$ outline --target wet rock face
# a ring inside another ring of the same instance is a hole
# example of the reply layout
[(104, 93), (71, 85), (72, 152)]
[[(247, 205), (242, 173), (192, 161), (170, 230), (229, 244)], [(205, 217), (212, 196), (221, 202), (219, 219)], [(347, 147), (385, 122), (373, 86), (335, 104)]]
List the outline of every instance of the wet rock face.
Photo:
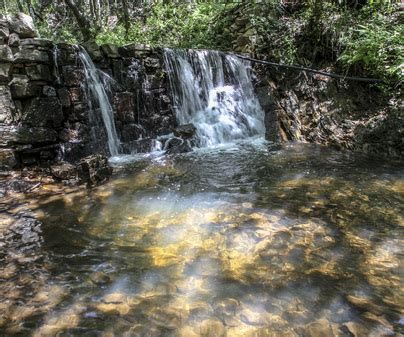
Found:
[[(77, 57), (79, 49), (75, 46), (63, 43), (56, 45), (50, 40), (36, 38), (36, 31), (30, 18), (23, 14), (0, 19), (0, 166), (2, 170), (19, 167), (40, 165), (48, 167), (56, 165), (62, 158), (74, 166), (82, 159), (94, 154), (108, 155), (107, 136), (97, 101), (88, 94), (83, 65)], [(125, 153), (150, 151), (154, 146), (154, 137), (171, 132), (176, 123), (171, 101), (168, 91), (168, 80), (165, 74), (162, 49), (154, 49), (141, 45), (132, 45), (123, 47), (107, 44), (100, 47), (90, 41), (83, 46), (87, 51), (98, 69), (102, 81), (109, 97), (114, 113), (115, 124), (122, 148)], [(100, 174), (88, 173), (84, 181), (93, 181), (103, 180), (102, 175), (108, 170), (96, 169)], [(72, 174), (66, 172), (67, 166), (54, 170), (54, 176), (58, 179)], [(81, 172), (90, 172), (92, 168), (99, 164), (90, 164)]]
[(296, 77), (295, 74), (288, 75), (270, 72), (267, 68), (257, 66), (258, 80), (256, 88), (257, 94), (265, 113), (266, 138), (272, 141), (304, 141), (317, 143), (345, 149), (399, 158), (404, 156), (404, 145), (402, 141), (404, 134), (403, 101), (398, 99), (387, 101), (380, 92), (358, 82), (343, 83), (324, 76), (317, 75), (305, 77)]
[(64, 117), (61, 105), (59, 101), (56, 97), (44, 97), (40, 98), (34, 98), (25, 109), (24, 114), (22, 121), (23, 124), (34, 126), (45, 126), (58, 127), (62, 126)]
[(188, 139), (193, 138), (196, 132), (196, 127), (191, 123), (189, 124), (181, 125), (174, 129), (174, 135), (181, 138), (186, 139)]

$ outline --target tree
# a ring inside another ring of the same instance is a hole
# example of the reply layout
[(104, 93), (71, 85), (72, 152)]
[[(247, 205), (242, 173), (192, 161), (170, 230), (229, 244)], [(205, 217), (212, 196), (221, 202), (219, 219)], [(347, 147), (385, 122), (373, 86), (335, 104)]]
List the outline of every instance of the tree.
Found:
[(80, 11), (79, 9), (73, 1), (74, 0), (65, 0), (66, 5), (68, 6), (76, 20), (77, 23), (83, 36), (84, 41), (89, 41), (92, 37), (91, 31), (89, 30), (90, 24), (85, 17)]

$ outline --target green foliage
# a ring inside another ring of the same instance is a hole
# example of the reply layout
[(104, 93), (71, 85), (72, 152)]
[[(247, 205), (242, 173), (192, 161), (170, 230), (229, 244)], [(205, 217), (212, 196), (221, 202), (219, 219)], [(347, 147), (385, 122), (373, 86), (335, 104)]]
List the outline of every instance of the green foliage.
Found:
[(223, 29), (223, 20), (216, 20), (224, 9), (230, 6), (222, 3), (185, 3), (169, 4), (158, 2), (152, 8), (144, 23), (140, 20), (133, 21), (127, 33), (122, 24), (111, 30), (105, 30), (97, 35), (97, 43), (114, 43), (120, 45), (136, 42), (142, 44), (146, 44), (154, 47), (158, 46), (186, 48), (209, 48), (222, 47), (223, 42), (227, 41), (220, 30)]
[(40, 37), (50, 39), (55, 42), (61, 42), (73, 44), (77, 44), (78, 43), (77, 32), (75, 35), (74, 30), (73, 30), (69, 27), (65, 25), (56, 30), (51, 29), (47, 23), (48, 22), (44, 22), (38, 21), (36, 25), (38, 32)]
[(364, 8), (358, 24), (349, 28), (347, 34), (340, 39), (345, 47), (338, 60), (347, 71), (355, 71), (357, 68), (368, 75), (381, 77), (388, 83), (393, 84), (404, 81), (404, 48), (403, 44), (404, 26), (400, 24), (398, 15), (394, 15), (394, 9), (387, 5), (381, 10), (380, 3), (377, 3), (376, 11), (372, 4)]

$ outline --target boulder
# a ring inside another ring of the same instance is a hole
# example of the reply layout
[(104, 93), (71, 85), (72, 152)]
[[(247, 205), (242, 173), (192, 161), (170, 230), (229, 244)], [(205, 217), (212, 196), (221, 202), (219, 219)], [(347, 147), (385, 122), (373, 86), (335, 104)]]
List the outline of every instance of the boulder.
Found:
[(33, 21), (31, 17), (23, 13), (18, 13), (17, 15), (13, 16), (9, 16), (8, 20), (10, 29), (12, 32), (16, 33), (22, 38), (32, 38), (36, 36), (37, 34)]
[(189, 123), (191, 124), (187, 124), (181, 125), (175, 128), (173, 132), (176, 137), (179, 137), (184, 139), (188, 139), (192, 138), (195, 134), (197, 129), (196, 128), (194, 125), (195, 124)]
[(57, 97), (38, 97), (33, 99), (32, 99), (25, 109), (23, 114), (22, 121), (23, 125), (34, 126), (45, 126), (60, 127), (63, 123), (64, 117), (61, 105)]
[(37, 64), (35, 65), (26, 66), (26, 71), (27, 75), (30, 80), (46, 81), (48, 82), (52, 81), (52, 79), (49, 67), (47, 65)]
[(11, 92), (12, 97), (15, 99), (34, 97), (39, 96), (41, 93), (41, 87), (34, 83), (29, 81), (29, 80), (28, 76), (15, 74), (12, 80), (9, 84)]
[(109, 166), (107, 157), (102, 155), (92, 155), (88, 157), (81, 159), (77, 166), (78, 178), (81, 183), (85, 183), (90, 186), (98, 184), (104, 182), (110, 178), (112, 174), (112, 168)]
[(30, 48), (24, 47), (26, 48), (21, 48), (20, 51), (15, 54), (14, 58), (14, 62), (17, 63), (48, 63), (49, 61), (49, 57), (48, 52), (39, 50), (38, 49)]
[(184, 153), (192, 151), (192, 149), (188, 141), (185, 140), (177, 137), (173, 137), (166, 141), (164, 148), (165, 149), (167, 154), (173, 154)]
[(13, 121), (13, 119), (15, 112), (15, 106), (11, 96), (11, 93), (8, 86), (0, 86), (0, 123), (7, 124)]
[(33, 128), (10, 126), (6, 126), (2, 125), (4, 126), (0, 126), (0, 147), (7, 147), (20, 144), (30, 144), (51, 143), (57, 141), (57, 135), (56, 131), (48, 128), (40, 127), (31, 127)]
[(52, 176), (58, 179), (62, 180), (66, 180), (75, 179), (77, 176), (77, 170), (76, 166), (73, 165), (68, 163), (64, 163), (60, 164), (51, 166), (51, 172)]
[(12, 51), (10, 47), (6, 45), (0, 45), (0, 63), (10, 63), (14, 60)]
[(120, 57), (119, 53), (118, 46), (111, 44), (105, 44), (100, 46), (102, 51), (106, 57), (111, 58), (116, 58)]

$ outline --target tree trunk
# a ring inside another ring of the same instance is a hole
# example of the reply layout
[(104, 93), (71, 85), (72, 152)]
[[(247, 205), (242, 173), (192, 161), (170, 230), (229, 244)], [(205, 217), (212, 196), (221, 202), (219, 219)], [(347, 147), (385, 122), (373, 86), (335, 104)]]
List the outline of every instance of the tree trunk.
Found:
[(72, 12), (77, 22), (81, 32), (83, 36), (83, 40), (86, 41), (90, 40), (93, 37), (89, 28), (89, 24), (87, 20), (81, 13), (77, 6), (74, 4), (73, 0), (65, 0), (66, 5), (67, 5)]
[(122, 0), (122, 4), (123, 16), (124, 24), (126, 35), (127, 38), (129, 32), (130, 26), (130, 20), (129, 16), (128, 5), (126, 0)]

